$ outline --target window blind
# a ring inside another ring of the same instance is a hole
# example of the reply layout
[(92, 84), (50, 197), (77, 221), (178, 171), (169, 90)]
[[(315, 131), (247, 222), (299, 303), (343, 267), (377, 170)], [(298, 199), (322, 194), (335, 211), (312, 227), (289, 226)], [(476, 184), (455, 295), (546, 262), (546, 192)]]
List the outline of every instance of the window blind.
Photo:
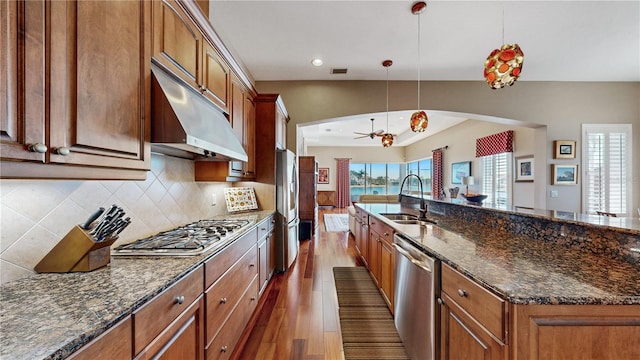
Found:
[(498, 205), (505, 205), (509, 204), (509, 192), (510, 176), (509, 171), (510, 153), (502, 153), (483, 157), (482, 158), (482, 180), (481, 193), (487, 195), (486, 202)]
[(612, 212), (624, 216), (628, 216), (630, 211), (631, 191), (630, 179), (631, 159), (631, 125), (583, 125), (583, 140), (585, 152), (583, 166), (585, 173), (583, 188), (584, 195), (583, 204), (583, 212), (594, 213), (598, 211)]

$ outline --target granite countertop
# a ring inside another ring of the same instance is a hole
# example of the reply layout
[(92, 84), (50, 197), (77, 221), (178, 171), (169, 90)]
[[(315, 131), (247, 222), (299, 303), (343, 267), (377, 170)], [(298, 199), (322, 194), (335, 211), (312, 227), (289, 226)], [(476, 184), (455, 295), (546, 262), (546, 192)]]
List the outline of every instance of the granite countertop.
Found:
[[(514, 304), (640, 304), (640, 267), (626, 262), (559, 245), (505, 232), (492, 226), (478, 227), (450, 219), (440, 219), (437, 225), (401, 225), (378, 215), (379, 219), (408, 237), (418, 248), (455, 268), (486, 288)], [(414, 209), (403, 207), (399, 204), (356, 204), (362, 209), (374, 215), (382, 213), (415, 213)]]
[[(129, 315), (143, 304), (201, 265), (208, 259), (226, 247), (222, 247), (201, 255), (180, 257), (162, 256), (131, 257), (125, 256), (112, 256), (110, 264), (91, 272), (65, 273), (45, 273), (11, 282), (0, 287), (0, 359), (62, 359)], [(229, 243), (248, 231), (273, 213), (273, 211), (254, 211), (215, 218), (255, 218), (254, 226), (236, 234)]]

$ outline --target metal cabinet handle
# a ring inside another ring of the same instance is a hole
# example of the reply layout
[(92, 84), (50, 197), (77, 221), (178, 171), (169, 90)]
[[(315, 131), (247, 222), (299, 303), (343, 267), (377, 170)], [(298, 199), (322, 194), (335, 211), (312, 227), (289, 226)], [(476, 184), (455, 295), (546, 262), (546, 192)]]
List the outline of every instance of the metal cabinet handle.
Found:
[(465, 297), (467, 296), (467, 292), (461, 289), (457, 289), (459, 290), (457, 291), (459, 296), (461, 297)]
[(444, 300), (443, 300), (440, 298), (437, 299), (438, 304), (442, 305), (443, 303), (444, 305)]
[(174, 301), (174, 304), (183, 304), (185, 300), (185, 297), (183, 296), (177, 296)]
[(220, 299), (220, 303), (222, 304), (226, 304), (227, 303), (227, 299), (228, 298), (224, 297)]
[(42, 153), (46, 153), (48, 149), (47, 146), (41, 143), (36, 143), (28, 146), (28, 151), (33, 152)]
[(228, 346), (224, 345), (226, 346), (222, 346), (220, 350), (220, 352), (224, 353), (227, 352), (228, 348)]
[(54, 151), (54, 153), (59, 155), (66, 156), (70, 154), (70, 149), (66, 147), (59, 147), (61, 148), (56, 148)]
[(256, 299), (255, 295), (254, 297), (253, 295), (250, 299), (251, 301), (255, 301)]
[(249, 266), (250, 268), (255, 267), (255, 264), (253, 263), (252, 262)]

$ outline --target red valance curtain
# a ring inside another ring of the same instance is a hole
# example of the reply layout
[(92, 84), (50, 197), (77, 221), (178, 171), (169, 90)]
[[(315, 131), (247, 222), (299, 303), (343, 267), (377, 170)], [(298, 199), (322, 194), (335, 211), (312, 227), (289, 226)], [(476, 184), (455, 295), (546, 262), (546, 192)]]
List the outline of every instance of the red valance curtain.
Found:
[(480, 157), (503, 153), (508, 152), (513, 152), (513, 144), (514, 130), (510, 130), (499, 133), (476, 139), (476, 157)]
[(350, 186), (349, 167), (350, 159), (346, 158), (336, 158), (336, 208), (344, 208), (348, 207), (351, 203), (350, 198)]
[(444, 199), (443, 176), (443, 149), (437, 149), (433, 151), (433, 168), (432, 191), (432, 198), (438, 200)]

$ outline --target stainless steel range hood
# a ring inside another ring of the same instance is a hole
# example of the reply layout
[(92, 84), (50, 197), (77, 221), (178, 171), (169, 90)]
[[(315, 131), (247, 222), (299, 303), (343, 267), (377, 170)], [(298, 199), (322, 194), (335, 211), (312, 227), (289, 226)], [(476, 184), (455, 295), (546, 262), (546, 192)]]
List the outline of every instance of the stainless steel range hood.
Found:
[(216, 107), (200, 94), (152, 63), (151, 67), (152, 73), (152, 117), (151, 145), (152, 151), (184, 158), (201, 160), (226, 161), (232, 160), (247, 161), (248, 157), (242, 145), (234, 133), (223, 112)]

